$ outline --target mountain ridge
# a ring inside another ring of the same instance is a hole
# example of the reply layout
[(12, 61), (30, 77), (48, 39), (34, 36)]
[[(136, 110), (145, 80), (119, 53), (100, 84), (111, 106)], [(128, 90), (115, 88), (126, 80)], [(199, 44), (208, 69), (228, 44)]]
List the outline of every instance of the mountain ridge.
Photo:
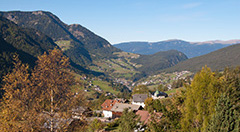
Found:
[[(114, 57), (113, 52), (120, 51), (122, 51), (114, 47), (107, 41), (103, 38), (95, 34), (89, 30), (79, 24), (74, 24), (68, 25), (63, 22), (55, 15), (50, 12), (42, 11), (29, 11), (25, 12), (19, 11), (18, 12), (14, 11), (11, 11), (7, 12), (0, 12), (1, 15), (13, 21), (20, 26), (29, 28), (33, 28), (38, 30), (44, 33), (52, 38), (58, 45), (61, 44), (66, 47), (64, 51), (74, 62), (82, 66), (85, 66), (91, 64), (93, 60), (91, 59), (97, 59), (109, 56), (110, 57)], [(67, 40), (67, 43), (63, 43), (66, 42)], [(68, 45), (63, 45), (66, 44)]]
[(182, 40), (176, 39), (170, 39), (170, 40), (155, 42), (127, 42), (113, 45), (116, 47), (121, 49), (126, 52), (128, 52), (142, 54), (146, 55), (153, 54), (159, 51), (176, 50), (180, 51), (187, 55), (189, 59), (190, 58), (191, 58), (209, 53), (216, 50), (226, 47), (233, 44), (240, 43), (240, 40), (235, 40), (221, 41), (217, 40), (213, 41), (197, 42), (190, 42)]
[[(111, 78), (120, 78), (129, 79), (137, 73), (142, 72), (148, 75), (152, 73), (147, 69), (154, 69), (157, 71), (174, 65), (181, 61), (186, 59), (183, 54), (179, 55), (177, 51), (171, 51), (157, 54), (148, 56), (149, 61), (152, 57), (152, 60), (161, 62), (155, 65), (147, 66), (151, 62), (142, 62), (141, 64), (137, 64), (133, 62), (131, 62), (136, 56), (140, 56), (140, 58), (135, 60), (140, 62), (142, 58), (147, 58), (142, 56), (134, 54), (123, 53), (123, 51), (111, 45), (108, 41), (101, 37), (97, 35), (93, 32), (84, 27), (79, 24), (74, 24), (68, 25), (63, 22), (55, 15), (50, 12), (40, 11), (29, 11), (25, 12), (19, 11), (0, 12), (0, 16), (2, 16), (16, 25), (32, 32), (38, 32), (43, 34), (56, 46), (60, 47), (63, 51), (65, 55), (67, 55), (75, 66), (80, 66), (80, 69), (84, 70), (93, 71), (104, 73), (108, 73), (108, 75), (115, 75)], [(167, 62), (165, 66), (162, 62)], [(160, 54), (163, 56), (161, 57), (157, 56)], [(35, 38), (36, 40), (39, 38)]]

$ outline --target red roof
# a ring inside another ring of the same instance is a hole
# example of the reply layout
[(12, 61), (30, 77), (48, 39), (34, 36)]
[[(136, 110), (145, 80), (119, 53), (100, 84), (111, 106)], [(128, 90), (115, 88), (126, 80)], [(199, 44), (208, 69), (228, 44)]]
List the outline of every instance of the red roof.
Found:
[[(148, 111), (140, 110), (139, 110), (135, 113), (141, 117), (140, 120), (142, 123), (143, 121), (145, 125), (149, 120), (152, 120), (150, 119), (151, 117), (151, 116)], [(160, 121), (163, 114), (164, 113), (154, 113), (155, 116), (153, 117), (156, 118), (157, 121)]]
[(150, 118), (150, 115), (148, 111), (140, 110), (139, 110), (135, 113), (141, 117), (140, 120), (142, 123), (143, 121), (145, 125), (146, 124)]
[(105, 100), (105, 101), (101, 106), (103, 110), (105, 110), (110, 111), (115, 103), (118, 103), (122, 102), (118, 100), (114, 100), (109, 99)]

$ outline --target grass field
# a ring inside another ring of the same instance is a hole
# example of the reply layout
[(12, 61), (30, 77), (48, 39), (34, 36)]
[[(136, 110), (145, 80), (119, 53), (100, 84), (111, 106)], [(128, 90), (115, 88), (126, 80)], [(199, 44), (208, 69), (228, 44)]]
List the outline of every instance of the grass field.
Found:
[(180, 88), (174, 89), (167, 91), (164, 92), (167, 93), (168, 95), (171, 94), (177, 93), (175, 92), (185, 89), (182, 87)]
[(116, 95), (117, 94), (121, 92), (119, 91), (117, 91), (113, 90), (113, 88), (109, 86), (109, 83), (104, 81), (94, 80), (93, 83), (93, 85), (97, 85), (105, 92), (110, 92)]
[(69, 40), (62, 40), (54, 42), (63, 50), (63, 51), (69, 49), (71, 46), (71, 41)]

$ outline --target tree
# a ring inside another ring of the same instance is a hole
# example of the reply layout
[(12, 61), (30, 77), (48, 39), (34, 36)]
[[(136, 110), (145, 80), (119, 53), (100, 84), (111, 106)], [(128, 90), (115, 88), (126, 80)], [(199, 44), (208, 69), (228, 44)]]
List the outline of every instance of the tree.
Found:
[[(67, 70), (69, 63), (68, 58), (64, 56), (60, 50), (55, 48), (55, 49), (49, 52), (49, 54), (45, 53), (41, 56), (38, 57), (37, 64), (34, 69), (30, 74), (28, 71), (28, 66), (23, 64), (16, 59), (15, 67), (12, 72), (7, 75), (4, 80), (5, 84), (4, 87), (5, 93), (1, 104), (2, 106), (0, 119), (1, 123), (6, 127), (2, 128), (7, 131), (41, 131), (42, 127), (49, 128), (52, 132), (54, 129), (66, 129), (66, 125), (68, 124), (68, 119), (71, 115), (71, 111), (74, 106), (80, 105), (84, 96), (80, 94), (76, 95), (71, 91), (71, 87), (74, 83), (74, 78), (72, 74)], [(45, 122), (48, 125), (44, 125)]]
[(181, 129), (180, 120), (182, 116), (181, 109), (183, 101), (182, 94), (181, 92), (174, 94), (172, 98), (170, 98), (163, 100), (154, 100), (153, 105), (155, 112), (152, 112), (151, 121), (148, 125), (148, 130), (153, 132), (168, 131), (170, 132), (175, 131), (180, 131)]
[(202, 130), (202, 131), (206, 130), (207, 127), (211, 116), (215, 111), (215, 106), (220, 92), (220, 88), (218, 80), (214, 75), (214, 74), (211, 70), (211, 69), (205, 66), (200, 72), (195, 75), (193, 80), (190, 86), (188, 88), (187, 86), (186, 94), (186, 98), (184, 102), (183, 117), (181, 122), (183, 131), (188, 131), (192, 130), (197, 131)]
[(174, 89), (178, 88), (183, 87), (183, 85), (187, 82), (183, 79), (178, 79), (178, 80), (173, 82), (172, 85), (173, 90)]
[(239, 111), (240, 113), (240, 106), (239, 102), (240, 98), (240, 67), (236, 67), (235, 69), (230, 68), (226, 68), (223, 75), (224, 75), (223, 77), (224, 81), (223, 86), (223, 92), (227, 94), (231, 100), (230, 100), (233, 105), (234, 105), (235, 109)]
[(2, 102), (1, 101), (0, 122), (0, 130), (3, 131), (29, 131), (34, 129), (38, 129), (37, 126), (37, 121), (38, 115), (37, 117), (35, 109), (32, 109), (33, 105), (32, 100), (34, 99), (32, 95), (31, 83), (30, 79), (29, 66), (25, 64), (21, 64), (23, 63), (18, 59), (18, 55), (14, 55), (13, 60), (14, 67), (11, 73), (9, 73), (5, 76), (3, 80), (4, 84), (3, 89), (5, 91)]
[(240, 123), (240, 116), (239, 112), (235, 109), (234, 108), (233, 104), (231, 103), (230, 99), (227, 95), (223, 94), (218, 100), (218, 101), (215, 108), (216, 110), (216, 112), (212, 117), (209, 124), (208, 129), (207, 131), (211, 132), (222, 131), (229, 131), (227, 132), (233, 131), (238, 132), (240, 131), (239, 127)]
[[(54, 123), (56, 125), (57, 122), (54, 122), (54, 119), (59, 118), (66, 118), (70, 116), (69, 114), (71, 114), (70, 110), (77, 104), (81, 95), (75, 95), (75, 97), (73, 92), (71, 92), (71, 87), (74, 83), (74, 77), (67, 69), (69, 66), (69, 59), (65, 56), (63, 54), (60, 50), (55, 48), (55, 49), (51, 51), (50, 51), (48, 55), (46, 52), (42, 55), (38, 57), (37, 64), (37, 65), (34, 69), (32, 75), (32, 80), (35, 86), (34, 89), (33, 93), (36, 99), (36, 101), (35, 108), (39, 111), (45, 112), (49, 115), (50, 123), (50, 131), (53, 131), (54, 127)], [(63, 126), (68, 124), (66, 123), (67, 124), (63, 124)], [(61, 117), (56, 117), (59, 116)]]
[(135, 87), (132, 92), (133, 96), (135, 94), (148, 94), (149, 92), (149, 90), (147, 86), (145, 85), (139, 85)]
[(146, 98), (144, 102), (145, 106), (144, 109), (150, 112), (151, 111), (153, 111), (153, 100), (154, 102), (153, 98), (149, 97), (147, 99)]
[(123, 132), (131, 132), (135, 129), (133, 128), (137, 128), (137, 124), (139, 121), (140, 120), (138, 115), (137, 115), (132, 111), (127, 110), (129, 109), (124, 109), (122, 116), (120, 118), (120, 125), (119, 123), (120, 131)]
[(163, 92), (168, 90), (167, 86), (163, 86), (161, 83), (160, 85), (158, 85), (157, 89), (158, 91), (162, 91)]
[(91, 132), (98, 131), (104, 128), (105, 125), (99, 120), (98, 119), (94, 119), (90, 125), (89, 126), (89, 131)]
[(240, 106), (239, 102), (240, 98), (240, 67), (238, 67), (234, 69), (230, 68), (226, 68), (223, 74), (224, 75), (220, 77), (222, 81), (222, 91), (223, 93), (219, 99), (215, 107), (216, 112), (215, 113), (212, 118), (208, 128), (208, 131), (240, 131), (239, 127), (240, 123)]

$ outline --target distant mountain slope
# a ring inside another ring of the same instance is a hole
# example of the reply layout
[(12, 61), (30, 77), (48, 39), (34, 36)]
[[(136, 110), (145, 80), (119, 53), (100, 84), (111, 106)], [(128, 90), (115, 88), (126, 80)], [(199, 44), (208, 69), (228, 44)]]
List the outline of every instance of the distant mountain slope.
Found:
[(207, 66), (211, 67), (212, 70), (222, 70), (226, 67), (232, 67), (239, 66), (240, 64), (240, 44), (236, 44), (236, 45), (229, 46), (225, 48), (215, 51), (205, 55), (189, 59), (185, 61), (179, 63), (175, 66), (165, 70), (166, 71), (170, 72), (177, 71), (189, 70), (194, 72), (200, 70), (203, 66), (207, 65)]
[(143, 65), (137, 69), (142, 72), (142, 73), (146, 75), (150, 75), (160, 71), (160, 70), (171, 67), (182, 61), (186, 60), (187, 58), (187, 56), (181, 52), (174, 50), (172, 50), (168, 51), (163, 51), (156, 53), (152, 55), (141, 55), (139, 58), (131, 60), (131, 62)]
[(61, 47), (63, 47), (65, 53), (76, 63), (80, 65), (85, 66), (92, 63), (92, 59), (97, 59), (107, 57), (111, 57), (113, 56), (113, 52), (120, 51), (122, 51), (116, 48), (111, 45), (104, 39), (98, 36), (87, 29), (78, 24), (68, 25), (64, 23), (56, 16), (49, 12), (41, 11), (27, 12), (13, 11), (11, 12), (0, 12), (0, 14), (19, 25), (23, 27), (36, 29), (44, 33), (49, 36)]
[(209, 53), (216, 50), (226, 47), (232, 44), (240, 43), (240, 40), (228, 41), (216, 41), (196, 42), (190, 42), (179, 40), (166, 40), (168, 41), (163, 41), (151, 43), (147, 42), (130, 42), (122, 43), (114, 45), (115, 47), (119, 48), (124, 51), (127, 52), (142, 54), (148, 55), (149, 54), (153, 54), (160, 51), (175, 50), (181, 51), (182, 52), (188, 56), (188, 58), (191, 58)]
[(117, 57), (112, 54), (115, 52), (120, 52), (121, 50), (113, 46), (107, 41), (101, 37), (95, 34), (89, 30), (78, 24), (73, 24), (68, 26), (68, 29), (74, 36), (75, 37), (84, 44), (84, 47), (88, 50), (91, 55), (93, 59), (104, 59), (108, 58)]
[[(0, 16), (0, 42), (1, 48), (0, 52), (2, 59), (1, 59), (4, 64), (3, 67), (6, 63), (6, 67), (11, 62), (11, 58), (10, 55), (15, 52), (19, 54), (19, 58), (24, 62), (30, 64), (32, 67), (35, 63), (35, 61), (37, 57), (45, 52), (49, 52), (47, 51), (59, 46), (53, 42), (53, 40), (39, 31), (34, 29), (26, 28), (22, 28), (5, 18)], [(78, 70), (80, 70), (77, 72), (83, 72), (93, 74), (100, 74), (86, 69), (75, 63), (70, 59), (70, 62), (72, 66)]]
[(0, 37), (5, 41), (10, 44), (17, 49), (25, 52), (35, 57), (36, 57), (44, 53), (44, 51), (49, 51), (47, 50), (52, 49), (57, 46), (53, 41), (52, 39), (38, 31), (33, 29), (30, 29), (22, 28), (10, 21), (3, 17), (0, 17)]

